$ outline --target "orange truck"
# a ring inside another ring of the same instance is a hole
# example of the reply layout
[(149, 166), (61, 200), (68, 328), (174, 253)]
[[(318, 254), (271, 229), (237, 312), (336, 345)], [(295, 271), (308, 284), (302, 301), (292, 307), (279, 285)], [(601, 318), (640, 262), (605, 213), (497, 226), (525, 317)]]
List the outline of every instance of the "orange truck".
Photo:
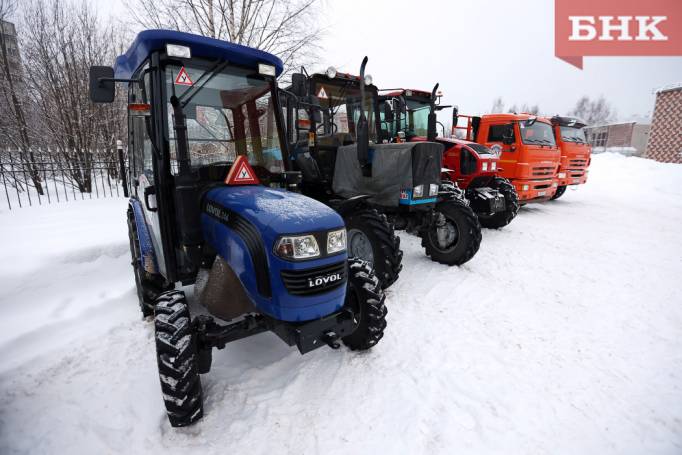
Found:
[(562, 196), (566, 190), (567, 186), (584, 184), (587, 180), (588, 170), (591, 160), (591, 147), (587, 142), (584, 131), (585, 123), (577, 118), (569, 117), (554, 116), (550, 119), (553, 126), (556, 143), (560, 149), (561, 157), (560, 165), (557, 176), (558, 184), (557, 190), (551, 199), (556, 199)]
[[(466, 139), (488, 146), (499, 158), (499, 174), (511, 181), (516, 190), (520, 204), (545, 201), (554, 197), (559, 184), (558, 177), (561, 155), (555, 139), (551, 120), (525, 113), (488, 114), (481, 116), (460, 116), (456, 107), (453, 111), (453, 136), (457, 129), (466, 129)], [(466, 119), (466, 126), (458, 126), (459, 118)]]

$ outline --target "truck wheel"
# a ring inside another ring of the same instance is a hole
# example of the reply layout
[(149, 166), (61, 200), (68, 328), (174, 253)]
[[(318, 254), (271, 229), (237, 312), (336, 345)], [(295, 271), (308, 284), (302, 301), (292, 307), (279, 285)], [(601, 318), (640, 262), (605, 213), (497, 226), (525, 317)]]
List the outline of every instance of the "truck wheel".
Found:
[(157, 298), (155, 308), (155, 334), (158, 369), (164, 401), (170, 423), (174, 427), (189, 426), (203, 416), (202, 388), (198, 368), (195, 337), (192, 332), (188, 307), (184, 293), (180, 291), (170, 291), (162, 294)]
[(519, 205), (518, 196), (514, 187), (506, 178), (495, 178), (489, 183), (491, 188), (499, 191), (504, 196), (505, 202), (505, 210), (502, 212), (498, 212), (491, 216), (485, 215), (479, 215), (478, 218), (480, 223), (483, 227), (496, 229), (506, 226), (514, 219), (518, 212), (520, 206)]
[(461, 265), (468, 261), (475, 255), (479, 248), (481, 240), (481, 227), (477, 218), (473, 211), (463, 200), (453, 199), (440, 202), (435, 209), (435, 221), (429, 229), (421, 232), (422, 244), (427, 255), (435, 262), (448, 265)]
[(154, 304), (157, 296), (162, 292), (170, 288), (165, 282), (162, 277), (151, 275), (142, 268), (140, 264), (140, 258), (141, 256), (137, 234), (137, 230), (132, 210), (128, 209), (128, 227), (131, 256), (138, 300), (143, 317), (152, 316), (154, 313)]
[(368, 262), (374, 267), (375, 274), (379, 277), (382, 289), (386, 289), (396, 281), (402, 268), (402, 259), (403, 253), (400, 249), (400, 238), (395, 235), (394, 228), (388, 221), (385, 215), (381, 214), (376, 209), (364, 208), (346, 216), (345, 222), (348, 236), (347, 243), (349, 256), (358, 258)]
[(567, 187), (564, 185), (562, 186), (558, 186), (556, 191), (554, 195), (550, 198), (550, 200), (554, 200), (560, 198), (565, 192)]
[(367, 350), (377, 344), (383, 336), (386, 325), (386, 319), (387, 310), (384, 304), (385, 295), (381, 289), (379, 281), (373, 272), (371, 267), (367, 262), (354, 258), (350, 258), (348, 263), (349, 267), (348, 285), (345, 305), (351, 308), (356, 316), (355, 318), (356, 328), (352, 334), (342, 338), (343, 343), (352, 350)]

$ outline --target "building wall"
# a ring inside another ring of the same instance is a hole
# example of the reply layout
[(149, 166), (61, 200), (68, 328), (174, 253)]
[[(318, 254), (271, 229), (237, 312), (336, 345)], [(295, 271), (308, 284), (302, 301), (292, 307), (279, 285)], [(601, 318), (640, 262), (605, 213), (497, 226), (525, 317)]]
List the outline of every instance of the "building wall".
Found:
[(672, 89), (659, 91), (657, 94), (651, 130), (647, 147), (646, 156), (657, 161), (665, 162), (682, 163), (682, 86)]
[(598, 147), (597, 151), (609, 151), (610, 147), (614, 151), (631, 155), (644, 155), (648, 139), (649, 133), (650, 125), (633, 122), (619, 123), (589, 127), (585, 128), (588, 142), (594, 147)]

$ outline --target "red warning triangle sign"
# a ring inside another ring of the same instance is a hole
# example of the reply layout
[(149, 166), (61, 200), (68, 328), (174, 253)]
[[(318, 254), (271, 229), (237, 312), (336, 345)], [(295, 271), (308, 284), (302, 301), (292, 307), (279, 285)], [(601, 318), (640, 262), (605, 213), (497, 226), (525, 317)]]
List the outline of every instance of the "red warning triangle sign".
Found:
[(178, 85), (182, 85), (191, 86), (194, 84), (193, 83), (189, 76), (184, 67), (182, 67), (175, 80), (175, 84)]
[(318, 92), (317, 97), (317, 98), (322, 99), (328, 99), (328, 96), (323, 86), (322, 86)]
[(230, 169), (224, 182), (228, 185), (258, 185), (260, 182), (251, 166), (249, 164), (245, 155), (239, 155)]

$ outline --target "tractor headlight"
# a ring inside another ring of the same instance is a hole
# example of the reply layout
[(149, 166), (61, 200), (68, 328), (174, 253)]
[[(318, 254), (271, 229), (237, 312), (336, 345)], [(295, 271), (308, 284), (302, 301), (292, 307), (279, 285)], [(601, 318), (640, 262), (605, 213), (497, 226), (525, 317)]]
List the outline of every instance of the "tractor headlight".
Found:
[(415, 198), (419, 198), (423, 196), (423, 189), (424, 189), (423, 185), (419, 185), (413, 188), (413, 195)]
[(438, 193), (438, 189), (439, 189), (437, 184), (430, 184), (429, 187), (429, 196), (436, 196)]
[(276, 70), (275, 66), (267, 64), (262, 63), (258, 63), (258, 72), (259, 74), (273, 77), (276, 77)]
[(328, 78), (333, 79), (335, 78), (337, 74), (337, 70), (332, 66), (331, 66), (326, 70), (326, 74)]
[(286, 259), (304, 259), (316, 257), (320, 255), (319, 247), (315, 238), (313, 235), (302, 235), (300, 236), (286, 236), (280, 238), (275, 247), (275, 253), (279, 256)]
[(327, 235), (327, 254), (331, 254), (336, 253), (342, 251), (346, 249), (346, 230), (344, 229), (334, 231), (330, 231)]
[(495, 171), (497, 167), (497, 162), (493, 161), (492, 163), (491, 161), (491, 171)]
[(364, 81), (365, 85), (372, 85), (373, 81), (373, 79), (371, 75), (367, 74), (366, 76), (365, 74)]
[(482, 164), (482, 171), (487, 171), (488, 169), (488, 163), (487, 161), (483, 161)]

